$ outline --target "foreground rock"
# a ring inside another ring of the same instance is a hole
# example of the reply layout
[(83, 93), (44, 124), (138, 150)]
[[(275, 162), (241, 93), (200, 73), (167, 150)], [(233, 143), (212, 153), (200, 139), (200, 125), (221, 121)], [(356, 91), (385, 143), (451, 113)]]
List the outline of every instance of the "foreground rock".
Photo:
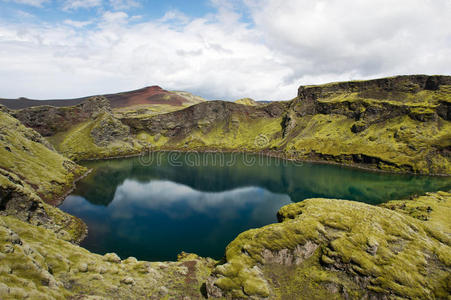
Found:
[[(450, 293), (449, 278), (451, 270), (451, 223), (449, 219), (451, 212), (451, 193), (440, 192), (412, 200), (390, 202), (384, 205), (390, 209), (341, 200), (319, 199), (311, 199), (284, 207), (277, 213), (281, 223), (243, 232), (227, 247), (225, 263), (216, 267), (207, 282), (207, 290), (210, 297), (269, 299), (359, 299), (363, 298), (386, 299), (390, 298), (423, 299), (446, 298)], [(417, 216), (420, 213), (428, 214), (427, 218)]]
[(444, 299), (450, 294), (449, 277), (451, 270), (451, 225), (448, 217), (451, 212), (451, 193), (437, 192), (411, 200), (391, 201), (380, 207), (350, 201), (325, 199), (310, 199), (283, 207), (278, 214), (281, 223), (247, 231), (241, 234), (227, 247), (225, 260), (221, 263), (192, 254), (181, 253), (177, 262), (151, 262), (139, 261), (132, 257), (122, 260), (115, 254), (97, 255), (64, 240), (53, 231), (41, 226), (32, 225), (10, 216), (0, 216), (0, 299), (36, 299), (202, 299), (207, 295), (212, 298), (241, 299), (357, 299), (365, 298), (378, 299)]
[(0, 299), (151, 299), (174, 298), (199, 299), (203, 298), (202, 287), (215, 263), (214, 260), (201, 258), (193, 254), (181, 254), (177, 262), (152, 262), (138, 261), (133, 258), (122, 260), (115, 254), (108, 254), (104, 256), (91, 253), (85, 249), (60, 239), (55, 233), (42, 227), (36, 227), (12, 217), (0, 217)]

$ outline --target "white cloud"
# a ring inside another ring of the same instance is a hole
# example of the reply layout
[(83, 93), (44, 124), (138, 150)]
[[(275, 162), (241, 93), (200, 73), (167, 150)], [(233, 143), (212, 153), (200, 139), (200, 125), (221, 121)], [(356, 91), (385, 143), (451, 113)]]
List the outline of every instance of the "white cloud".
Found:
[(285, 0), (245, 0), (251, 9), (256, 25), (264, 34), (266, 45), (272, 49), (283, 59), (292, 66), (293, 74), (286, 80), (298, 80), (303, 77), (309, 81), (327, 81), (334, 78), (343, 79), (369, 77), (406, 73), (451, 73), (451, 57), (446, 55), (451, 49), (451, 2), (447, 0), (404, 0), (400, 1), (382, 0), (371, 1), (335, 0), (309, 1)]
[(21, 4), (29, 5), (37, 7), (42, 7), (43, 5), (44, 4), (49, 2), (49, 0), (6, 0), (7, 3), (8, 2), (13, 2)]
[(64, 24), (78, 28), (82, 28), (89, 25), (93, 23), (93, 21), (78, 21), (67, 19), (68, 20), (64, 20)]
[(135, 0), (109, 0), (109, 2), (111, 6), (114, 10), (126, 10), (139, 7), (141, 6), (140, 2)]
[[(113, 217), (119, 219), (130, 219), (136, 216), (136, 210), (153, 210), (162, 212), (174, 219), (182, 219), (190, 216), (193, 214), (209, 214), (215, 210), (215, 217), (222, 222), (236, 219), (239, 211), (248, 208), (250, 204), (253, 204), (255, 213), (251, 214), (259, 221), (263, 215), (271, 214), (268, 219), (273, 218), (274, 211), (284, 205), (291, 203), (290, 196), (283, 194), (276, 194), (264, 189), (257, 187), (243, 187), (220, 192), (207, 192), (195, 190), (188, 186), (169, 181), (155, 180), (146, 183), (142, 183), (132, 180), (125, 180), (116, 190), (113, 201), (107, 206), (114, 212)], [(182, 204), (186, 207), (182, 211), (173, 208)]]
[(82, 8), (89, 8), (98, 7), (102, 6), (102, 0), (66, 0), (64, 4), (63, 5), (63, 9), (66, 10), (74, 10)]
[[(186, 90), (211, 98), (234, 99), (247, 96), (258, 99), (287, 99), (295, 97), (298, 85), (331, 81), (376, 77), (388, 75), (418, 73), (451, 74), (451, 2), (447, 0), (399, 0), (395, 2), (386, 0), (364, 1), (336, 0), (309, 1), (305, 0), (244, 0), (249, 9), (249, 16), (256, 24), (252, 25), (241, 21), (242, 12), (235, 11), (235, 5), (223, 5), (223, 1), (216, 1), (217, 13), (193, 19), (175, 11), (168, 12), (163, 19), (152, 21), (142, 19), (138, 22), (130, 22), (134, 17), (120, 11), (104, 12), (95, 26), (84, 27), (73, 22), (72, 27), (60, 25), (44, 25), (0, 24), (0, 97), (17, 97), (21, 96), (45, 98), (75, 97), (108, 92), (116, 92), (157, 84), (169, 89)], [(94, 4), (98, 1), (77, 0), (72, 8), (83, 7), (80, 2)]]
[(102, 21), (106, 24), (110, 25), (119, 24), (123, 24), (127, 23), (128, 18), (128, 14), (124, 12), (112, 12), (106, 11), (102, 16)]

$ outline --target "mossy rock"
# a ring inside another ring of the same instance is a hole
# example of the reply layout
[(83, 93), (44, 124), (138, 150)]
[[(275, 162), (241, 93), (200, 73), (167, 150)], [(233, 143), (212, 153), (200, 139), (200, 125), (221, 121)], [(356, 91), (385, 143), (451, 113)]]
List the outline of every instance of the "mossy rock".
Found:
[(109, 254), (104, 256), (91, 253), (85, 249), (60, 239), (55, 233), (43, 227), (34, 226), (12, 217), (0, 216), (0, 299), (6, 299), (149, 299), (168, 299), (176, 297), (188, 297), (192, 299), (203, 299), (202, 286), (216, 262), (212, 260), (186, 254), (182, 255), (178, 262), (151, 262), (139, 261), (133, 258), (121, 260), (115, 255)]
[[(226, 252), (226, 262), (216, 267), (208, 281), (207, 288), (209, 295), (213, 297), (237, 298), (304, 299), (321, 299), (330, 297), (334, 299), (383, 297), (412, 299), (413, 298), (446, 298), (450, 291), (448, 283), (451, 264), (450, 220), (443, 217), (439, 218), (439, 222), (422, 221), (405, 214), (388, 209), (350, 201), (326, 199), (309, 199), (304, 201), (283, 207), (278, 214), (281, 223), (274, 224), (244, 232), (228, 245)], [(428, 195), (414, 203), (419, 204), (425, 201), (433, 201), (438, 209), (445, 209), (441, 216), (449, 216), (451, 199), (451, 194), (446, 193)]]

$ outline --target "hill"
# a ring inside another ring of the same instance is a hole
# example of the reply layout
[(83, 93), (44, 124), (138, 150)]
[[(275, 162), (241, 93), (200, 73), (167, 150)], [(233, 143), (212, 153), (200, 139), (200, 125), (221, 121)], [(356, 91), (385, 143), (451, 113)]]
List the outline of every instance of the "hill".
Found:
[[(200, 97), (192, 95), (187, 92), (172, 92), (165, 90), (158, 86), (152, 86), (122, 93), (99, 95), (104, 97), (109, 101), (112, 108), (118, 108), (131, 107), (141, 105), (161, 105), (180, 106), (182, 107), (202, 102), (204, 99)], [(12, 99), (0, 99), (0, 104), (12, 109), (21, 109), (45, 105), (60, 107), (74, 106), (80, 104), (93, 96), (79, 98), (75, 99), (36, 100), (24, 98)]]

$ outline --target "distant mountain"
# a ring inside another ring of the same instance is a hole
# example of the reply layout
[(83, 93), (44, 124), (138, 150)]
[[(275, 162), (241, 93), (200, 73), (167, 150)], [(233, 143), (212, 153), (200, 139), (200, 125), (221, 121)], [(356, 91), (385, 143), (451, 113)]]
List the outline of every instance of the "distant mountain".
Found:
[[(199, 103), (205, 101), (205, 99), (191, 94), (187, 92), (173, 92), (165, 90), (158, 86), (149, 86), (141, 89), (113, 94), (100, 95), (108, 99), (112, 108), (118, 108), (129, 107), (139, 105), (165, 104), (175, 106), (187, 106)], [(93, 96), (81, 97), (83, 98), (69, 99), (41, 100), (36, 100), (24, 98), (12, 99), (0, 99), (0, 104), (12, 109), (20, 109), (37, 106), (48, 105), (58, 107), (72, 106), (77, 105)]]

